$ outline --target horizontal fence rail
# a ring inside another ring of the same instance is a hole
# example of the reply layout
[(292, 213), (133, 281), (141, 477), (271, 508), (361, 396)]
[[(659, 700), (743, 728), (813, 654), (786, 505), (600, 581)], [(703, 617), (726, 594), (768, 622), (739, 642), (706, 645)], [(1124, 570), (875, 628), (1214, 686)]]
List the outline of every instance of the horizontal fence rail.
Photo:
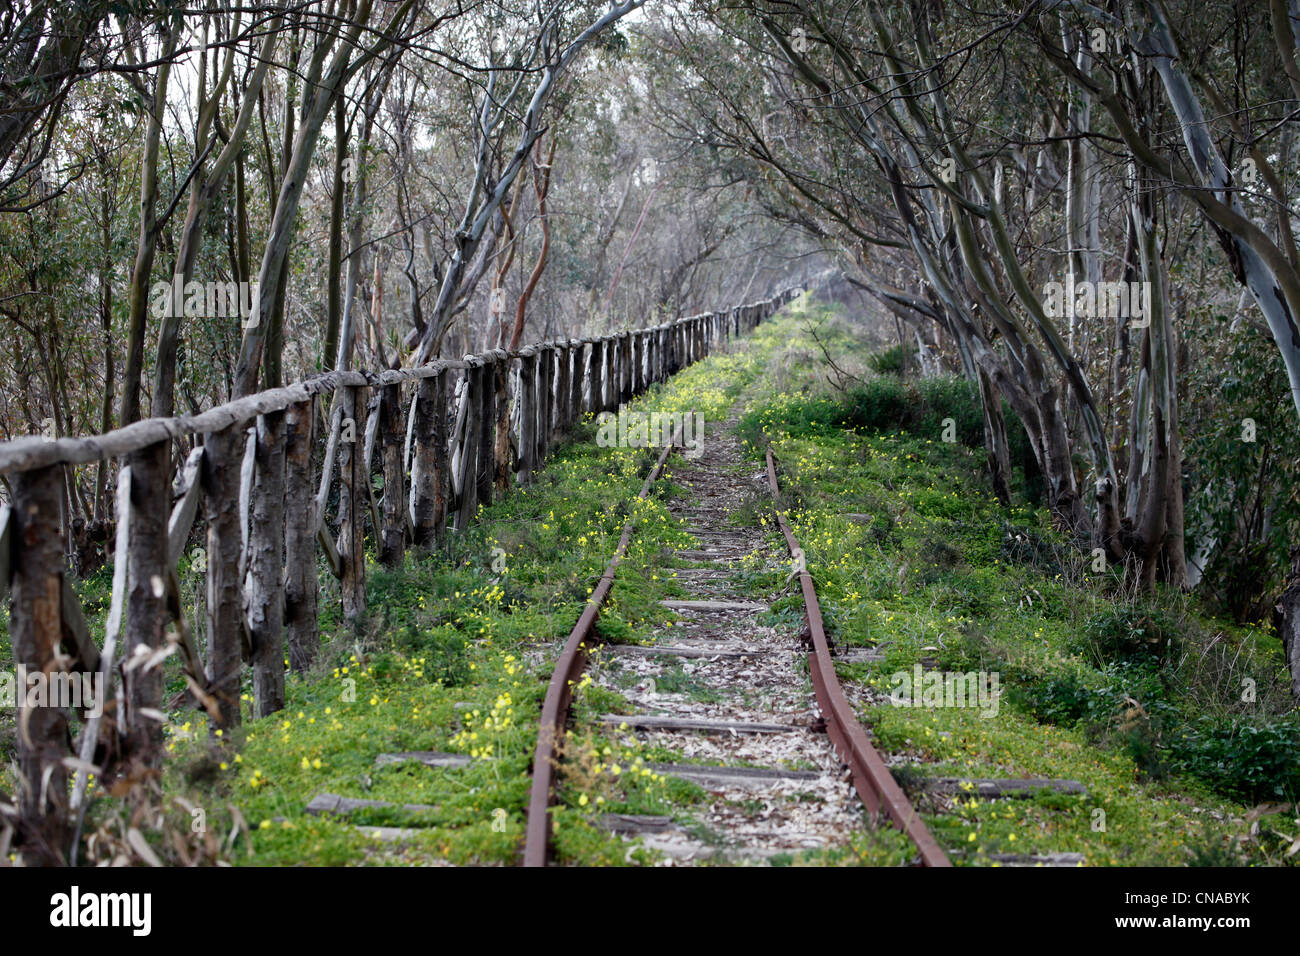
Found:
[[(512, 485), (530, 481), (554, 443), (587, 413), (610, 411), (749, 330), (798, 294), (792, 288), (760, 302), (609, 335), (546, 342), (510, 352), (499, 350), (380, 373), (341, 370), (232, 401), (195, 415), (144, 420), (98, 436), (50, 439), (31, 437), (0, 443), (0, 470), (11, 490), (11, 501), (0, 506), (0, 601), (11, 598), (10, 633), (16, 667), (28, 674), (82, 676), (85, 687), (106, 688), (97, 700), (78, 700), (82, 731), (71, 749), (68, 708), (28, 705), (18, 693), (19, 838), (37, 863), (73, 861), (88, 778), (156, 772), (163, 748), (162, 661), (177, 656), (193, 703), (207, 711), (213, 730), (238, 725), (243, 666), (252, 666), (254, 713), (263, 717), (285, 706), (285, 657), (297, 672), (311, 667), (318, 644), (319, 556), (339, 581), (343, 618), (354, 621), (366, 608), (366, 532), (380, 562), (400, 567), (407, 547), (433, 547)], [(64, 469), (96, 461), (118, 462), (112, 595), (103, 646), (96, 646), (69, 581), (63, 524)], [(176, 568), (186, 555), (207, 578), (202, 646), (186, 617)]]

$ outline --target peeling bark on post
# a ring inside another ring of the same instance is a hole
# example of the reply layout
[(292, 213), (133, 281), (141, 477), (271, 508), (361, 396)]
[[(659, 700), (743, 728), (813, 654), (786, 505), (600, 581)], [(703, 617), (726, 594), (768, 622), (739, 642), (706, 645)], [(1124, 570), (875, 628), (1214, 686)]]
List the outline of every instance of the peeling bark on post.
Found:
[(625, 403), (631, 400), (632, 394), (632, 336), (630, 332), (624, 332), (619, 338), (618, 345), (619, 367), (619, 388), (620, 402)]
[[(255, 471), (251, 505), (251, 523), (249, 533), (249, 556), (244, 595), (244, 610), (250, 638), (255, 715), (262, 718), (285, 707), (284, 629), (285, 605), (284, 581), (285, 503), (285, 412), (273, 412), (259, 417), (256, 429)], [(302, 493), (309, 496), (310, 486), (304, 483)]]
[(403, 417), (401, 407), (401, 385), (393, 384), (383, 389), (380, 407), (380, 436), (382, 444), (382, 465), (384, 485), (382, 512), (382, 532), (380, 536), (380, 561), (388, 568), (398, 568), (404, 559), (406, 538), (406, 519), (403, 511), (406, 497), (403, 457)]
[(494, 474), (493, 482), (496, 496), (503, 496), (510, 488), (510, 397), (508, 388), (511, 366), (511, 360), (503, 358), (493, 364), (492, 386), (494, 393), (494, 444), (493, 448)]
[(319, 645), (318, 626), (318, 567), (315, 536), (316, 521), (311, 462), (314, 416), (314, 400), (291, 405), (285, 412), (285, 484), (284, 507), (285, 542), (284, 565), (284, 624), (291, 668), (298, 673), (306, 672), (314, 662)]
[(541, 468), (549, 451), (552, 426), (553, 396), (553, 388), (555, 365), (555, 350), (548, 346), (542, 348), (539, 353), (539, 367), (537, 379), (537, 421), (536, 428), (537, 446), (536, 467)]
[(635, 346), (634, 377), (633, 383), (634, 393), (639, 394), (645, 391), (647, 386), (645, 370), (648, 344), (650, 340), (650, 333), (641, 332), (636, 335)]
[(161, 718), (163, 676), (160, 664), (146, 671), (145, 665), (154, 652), (164, 645), (167, 617), (164, 582), (168, 550), (167, 537), (170, 497), (169, 480), (170, 444), (161, 441), (131, 454), (126, 461), (132, 471), (126, 614), (124, 632), (123, 669), (124, 697), (127, 703), (125, 749), (129, 761), (136, 767), (156, 768), (161, 760), (163, 738)]
[(571, 426), (581, 418), (583, 409), (582, 405), (584, 376), (584, 344), (576, 340), (571, 340), (571, 370), (570, 381), (571, 393), (568, 423)]
[(555, 350), (557, 369), (555, 384), (555, 419), (552, 431), (552, 440), (556, 441), (569, 427), (570, 375), (571, 350), (567, 343), (560, 343)]
[(534, 353), (528, 350), (520, 359), (517, 399), (519, 413), (519, 433), (518, 446), (519, 450), (518, 473), (520, 482), (526, 484), (531, 482), (535, 468), (536, 387), (535, 383), (537, 359)]
[(588, 370), (589, 392), (588, 410), (594, 413), (599, 413), (605, 409), (603, 384), (604, 380), (603, 372), (604, 366), (604, 343), (602, 339), (597, 338), (590, 345), (590, 358)]
[(343, 427), (340, 439), (339, 550), (343, 566), (341, 586), (343, 615), (346, 620), (353, 621), (365, 611), (366, 599), (364, 548), (364, 532), (368, 475), (364, 472), (362, 450), (359, 446), (366, 426), (368, 387), (346, 387), (341, 394)]
[(422, 380), (417, 387), (414, 432), (415, 451), (413, 456), (411, 496), (415, 545), (425, 548), (432, 547), (444, 532), (449, 482), (449, 460), (446, 431), (447, 401), (447, 372), (442, 372), (434, 377)]
[(466, 388), (465, 393), (466, 419), (461, 447), (460, 468), (461, 489), (455, 524), (456, 531), (464, 531), (474, 516), (477, 509), (477, 460), (479, 456), (481, 398), (480, 393), (482, 386), (482, 366), (476, 361), (465, 373)]
[(479, 412), (478, 459), (473, 472), (479, 506), (492, 503), (496, 474), (495, 454), (497, 417), (495, 408), (496, 402), (496, 382), (497, 368), (504, 362), (494, 357), (487, 359), (479, 371), (477, 384)]
[(616, 411), (621, 401), (621, 353), (619, 347), (619, 339), (615, 336), (606, 336), (605, 341), (605, 353), (607, 361), (607, 366), (605, 372), (605, 395), (606, 399), (605, 410), (610, 411)]
[(203, 466), (204, 500), (207, 528), (207, 637), (206, 662), (209, 690), (218, 700), (221, 727), (226, 730), (238, 726), (241, 718), (240, 705), (241, 633), (241, 592), (238, 569), (241, 540), (238, 512), (239, 466), (244, 451), (244, 434), (241, 422), (205, 436)]
[[(60, 534), (60, 476), (56, 466), (13, 475), (15, 533), (10, 632), (15, 663), (31, 674), (56, 672), (57, 653), (62, 634), (61, 594), (64, 565)], [(17, 721), (20, 728), (16, 742), (20, 790), (18, 797), (21, 817), (29, 829), (23, 849), (26, 859), (44, 865), (63, 865), (68, 836), (67, 801), (67, 772), (61, 760), (67, 756), (67, 715), (62, 708), (43, 706), (27, 708), (24, 693), (17, 693)]]

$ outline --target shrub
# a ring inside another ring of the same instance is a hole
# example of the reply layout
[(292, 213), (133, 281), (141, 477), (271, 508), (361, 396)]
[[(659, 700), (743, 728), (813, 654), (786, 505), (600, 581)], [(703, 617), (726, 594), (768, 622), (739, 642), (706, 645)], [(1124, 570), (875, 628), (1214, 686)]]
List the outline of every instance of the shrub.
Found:
[(942, 434), (944, 419), (953, 418), (958, 442), (971, 448), (983, 448), (983, 413), (977, 389), (973, 383), (961, 378), (947, 376), (922, 380), (917, 386), (920, 403), (913, 431), (926, 436)]
[(899, 375), (903, 373), (906, 359), (903, 346), (899, 344), (895, 344), (878, 353), (871, 355), (868, 359), (869, 366), (879, 374)]
[(439, 625), (425, 631), (412, 626), (404, 627), (399, 634), (398, 646), (424, 658), (423, 671), (430, 681), (438, 681), (449, 687), (464, 684), (471, 675), (467, 653), (467, 640), (455, 627), (448, 625)]
[(1175, 651), (1179, 639), (1174, 622), (1168, 613), (1158, 608), (1134, 604), (1127, 604), (1113, 607), (1095, 615), (1087, 621), (1081, 633), (1069, 639), (1067, 645), (1071, 651), (1089, 657), (1099, 666), (1122, 661), (1157, 662), (1165, 659)]
[(1081, 722), (1095, 722), (1107, 718), (1114, 707), (1115, 699), (1111, 691), (1094, 689), (1085, 685), (1075, 673), (1067, 672), (1045, 676), (1040, 679), (1018, 680), (1012, 684), (1010, 698), (1040, 721), (1065, 726), (1072, 726)]
[(855, 429), (878, 431), (911, 427), (911, 415), (916, 403), (915, 390), (896, 378), (884, 377), (871, 380), (851, 391), (845, 400), (843, 415), (848, 424)]
[(1300, 795), (1300, 723), (1291, 715), (1254, 722), (1240, 717), (1220, 718), (1204, 716), (1186, 725), (1169, 743), (1172, 759), (1180, 768), (1204, 781), (1221, 792), (1252, 801), (1279, 799), (1290, 801)]

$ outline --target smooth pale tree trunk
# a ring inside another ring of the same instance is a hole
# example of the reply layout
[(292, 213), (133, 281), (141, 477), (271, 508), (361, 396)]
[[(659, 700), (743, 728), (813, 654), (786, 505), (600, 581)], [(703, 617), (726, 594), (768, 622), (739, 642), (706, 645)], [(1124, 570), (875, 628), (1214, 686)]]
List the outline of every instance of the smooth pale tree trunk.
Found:
[(348, 78), (392, 43), (397, 29), (410, 15), (414, 0), (405, 0), (394, 13), (387, 27), (359, 57), (352, 59), (353, 52), (359, 49), (360, 36), (368, 27), (372, 4), (371, 0), (362, 0), (328, 68), (324, 70), (324, 60), (339, 34), (340, 24), (335, 22), (314, 53), (304, 86), (307, 96), (292, 151), (278, 195), (258, 276), (258, 299), (242, 341), (235, 373), (235, 395), (243, 396), (255, 393), (272, 316), (286, 273), (284, 265), (294, 233), (298, 209), (310, 166), (325, 118)]
[[(251, 119), (273, 59), (281, 18), (277, 16), (269, 23), (233, 127), (226, 134), (227, 138), (210, 171), (202, 173), (203, 156), (217, 141), (211, 129), (224, 91), (228, 85), (233, 67), (234, 46), (229, 47), (222, 74), (210, 96), (205, 89), (202, 65), (198, 83), (198, 127), (195, 147), (201, 151), (197, 161), (201, 169), (192, 180), (186, 217), (182, 226), (176, 262), (171, 280), (183, 285), (193, 278), (208, 213), (214, 199), (225, 187), (237, 156), (242, 148)], [(166, 418), (173, 414), (177, 353), (183, 316), (169, 312), (161, 318), (153, 392), (153, 415)]]
[(136, 254), (128, 294), (128, 338), (122, 397), (118, 418), (119, 427), (138, 421), (141, 415), (141, 382), (144, 366), (144, 347), (150, 303), (150, 283), (160, 227), (155, 208), (158, 195), (158, 169), (159, 145), (167, 98), (167, 91), (171, 67), (170, 58), (175, 49), (176, 33), (164, 27), (161, 56), (155, 80), (154, 96), (146, 125), (145, 141), (141, 161), (140, 220)]
[(983, 369), (977, 369), (976, 374), (984, 425), (984, 441), (991, 482), (995, 496), (1003, 506), (1010, 506), (1010, 484), (1011, 468), (1009, 458), (1009, 446), (1000, 397)]
[(340, 284), (340, 275), (342, 271), (342, 250), (345, 189), (345, 162), (347, 150), (347, 129), (345, 119), (345, 100), (339, 97), (335, 102), (335, 156), (329, 228), (327, 276), (327, 321), (321, 356), (321, 367), (324, 372), (336, 368), (342, 311), (342, 292)]

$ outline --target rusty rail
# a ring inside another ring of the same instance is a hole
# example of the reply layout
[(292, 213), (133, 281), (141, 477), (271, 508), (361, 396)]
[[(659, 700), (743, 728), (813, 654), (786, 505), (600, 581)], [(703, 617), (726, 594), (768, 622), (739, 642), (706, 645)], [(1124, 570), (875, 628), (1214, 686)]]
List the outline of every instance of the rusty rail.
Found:
[[(545, 867), (551, 829), (549, 812), (558, 760), (556, 745), (566, 723), (573, 689), (587, 665), (589, 644), (600, 609), (612, 588), (615, 574), (625, 555), (630, 542), (635, 516), (634, 512), (627, 518), (616, 550), (569, 636), (552, 676), (543, 704), (539, 725), (539, 733), (534, 755), (532, 781), (528, 806), (523, 865), (527, 867)], [(645, 500), (677, 442), (676, 430), (640, 489), (637, 500)]]
[(858, 721), (839, 684), (824, 629), (818, 598), (801, 549), (778, 502), (780, 492), (771, 446), (766, 449), (767, 474), (779, 526), (795, 561), (805, 605), (805, 617), (812, 644), (809, 654), (809, 666), (818, 702), (835, 748), (850, 770), (854, 787), (866, 807), (873, 813), (883, 810), (899, 829), (909, 837), (918, 848), (923, 866), (948, 868), (952, 864), (899, 787)]

